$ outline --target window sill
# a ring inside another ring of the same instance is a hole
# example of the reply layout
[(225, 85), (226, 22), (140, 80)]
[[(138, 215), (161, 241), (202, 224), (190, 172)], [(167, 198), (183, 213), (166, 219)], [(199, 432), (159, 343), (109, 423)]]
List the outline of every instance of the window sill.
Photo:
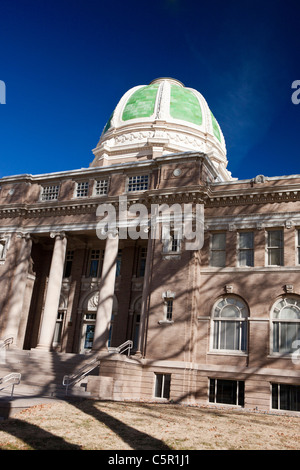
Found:
[(163, 325), (173, 325), (174, 323), (174, 321), (172, 320), (162, 320), (158, 321), (158, 324)]
[[(272, 353), (267, 356), (268, 359), (273, 359), (271, 360), (278, 359), (282, 359), (298, 361), (300, 362), (299, 354), (297, 354), (297, 351), (296, 348), (294, 353), (279, 354), (281, 353)], [(295, 354), (295, 358), (294, 356)]]
[(181, 251), (177, 252), (173, 252), (172, 251), (168, 252), (163, 252), (161, 253), (163, 261), (164, 260), (169, 260), (173, 259), (174, 260), (181, 259), (181, 255), (182, 253)]
[(225, 350), (212, 350), (207, 352), (208, 355), (214, 355), (233, 356), (244, 357), (248, 357), (248, 353), (244, 351)]

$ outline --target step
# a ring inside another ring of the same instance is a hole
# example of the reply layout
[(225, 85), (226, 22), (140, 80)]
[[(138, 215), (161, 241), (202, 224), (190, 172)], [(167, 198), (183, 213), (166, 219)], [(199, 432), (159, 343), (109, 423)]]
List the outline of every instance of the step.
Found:
[[(40, 351), (32, 351), (12, 350), (7, 351), (1, 356), (0, 367), (0, 378), (12, 372), (17, 372), (21, 373), (21, 383), (14, 386), (14, 396), (23, 397), (35, 396), (58, 397), (66, 397), (66, 387), (62, 384), (64, 376), (73, 374), (93, 359), (93, 355), (82, 355), (66, 353), (55, 353)], [(86, 391), (86, 378), (68, 389), (68, 396), (88, 397), (92, 395)], [(0, 392), (0, 398), (4, 396), (9, 397), (11, 393), (11, 386)], [(97, 368), (90, 373), (97, 375)]]

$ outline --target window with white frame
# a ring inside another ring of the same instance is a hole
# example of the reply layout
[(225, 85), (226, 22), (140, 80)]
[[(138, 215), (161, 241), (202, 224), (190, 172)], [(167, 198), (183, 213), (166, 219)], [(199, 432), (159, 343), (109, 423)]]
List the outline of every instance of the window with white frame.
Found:
[(210, 258), (210, 266), (215, 267), (225, 267), (226, 265), (226, 234), (225, 232), (222, 232), (218, 233), (212, 233), (211, 235)]
[(128, 177), (127, 190), (128, 192), (143, 191), (148, 189), (149, 185), (149, 175), (136, 175), (134, 176), (130, 176)]
[(174, 306), (175, 293), (170, 291), (165, 291), (167, 292), (163, 292), (162, 296), (163, 302), (163, 319), (159, 321), (159, 324), (172, 323), (174, 322), (173, 316), (174, 310), (173, 312)]
[(4, 239), (0, 239), (0, 260), (3, 260), (5, 257), (5, 249), (6, 241)]
[(288, 384), (272, 383), (272, 409), (284, 410), (295, 411), (300, 412), (300, 385), (292, 385)]
[(254, 233), (250, 231), (251, 232), (239, 232), (238, 235), (238, 254), (239, 266), (246, 266), (250, 267), (254, 266)]
[(94, 194), (98, 196), (99, 195), (107, 195), (108, 191), (108, 179), (101, 179), (95, 181)]
[(61, 343), (62, 337), (63, 327), (64, 315), (64, 311), (59, 311), (57, 315), (56, 323), (55, 328), (53, 339), (53, 346), (57, 346)]
[(49, 186), (45, 186), (42, 188), (41, 197), (41, 201), (47, 201), (56, 200), (58, 199), (59, 191), (59, 185), (53, 185)]
[(181, 241), (182, 243), (181, 237), (182, 239), (181, 233), (182, 233), (181, 229), (172, 227), (164, 226), (162, 228), (163, 248), (163, 252), (166, 253), (177, 253), (181, 251)]
[(213, 308), (212, 315), (212, 328), (211, 349), (217, 351), (226, 351), (245, 352), (247, 349), (247, 332), (248, 310), (246, 303), (238, 297), (232, 296), (224, 296), (216, 302)]
[(275, 354), (293, 354), (298, 348), (300, 344), (300, 297), (296, 296), (287, 296), (278, 300), (273, 307), (271, 312), (272, 322), (271, 335), (272, 333), (272, 352)]
[(4, 264), (6, 257), (7, 252), (8, 250), (9, 242), (9, 238), (5, 236), (1, 236), (3, 237), (0, 237), (0, 263), (3, 264)]
[(233, 405), (244, 406), (244, 381), (243, 381), (216, 379), (211, 378), (209, 384), (209, 402), (213, 403), (228, 404)]
[(283, 265), (283, 230), (267, 230), (267, 264), (270, 266), (279, 266)]
[(157, 373), (155, 375), (155, 385), (154, 396), (157, 398), (162, 398), (169, 399), (170, 395), (171, 374)]
[(80, 198), (81, 197), (86, 197), (88, 196), (89, 182), (87, 181), (83, 181), (85, 182), (77, 182), (76, 187), (76, 197)]

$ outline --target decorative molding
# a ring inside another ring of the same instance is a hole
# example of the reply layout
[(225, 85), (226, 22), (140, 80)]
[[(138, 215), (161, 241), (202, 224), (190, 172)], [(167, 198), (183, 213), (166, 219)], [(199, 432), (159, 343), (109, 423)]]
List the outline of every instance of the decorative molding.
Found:
[(224, 290), (227, 294), (229, 293), (233, 293), (233, 286), (231, 285), (226, 285), (224, 286)]

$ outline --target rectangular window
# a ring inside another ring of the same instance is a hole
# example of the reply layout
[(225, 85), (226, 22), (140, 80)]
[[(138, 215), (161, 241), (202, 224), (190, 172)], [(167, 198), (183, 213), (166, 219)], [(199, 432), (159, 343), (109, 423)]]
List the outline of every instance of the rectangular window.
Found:
[(46, 201), (57, 200), (58, 198), (59, 191), (59, 187), (58, 185), (54, 185), (52, 186), (46, 186), (42, 188), (41, 199), (42, 201)]
[(78, 182), (76, 188), (76, 197), (84, 197), (88, 196), (89, 183), (87, 182)]
[(147, 190), (149, 185), (149, 176), (147, 175), (138, 175), (136, 176), (132, 176), (128, 177), (128, 186), (127, 188), (128, 192), (140, 191)]
[(173, 299), (167, 299), (166, 302), (166, 318), (169, 322), (170, 321), (172, 320), (173, 308)]
[(249, 267), (254, 266), (254, 233), (252, 232), (240, 232), (238, 236), (238, 244), (239, 266), (247, 266)]
[(300, 411), (300, 385), (276, 384), (272, 384), (272, 408), (274, 409), (296, 411)]
[(55, 346), (59, 345), (61, 341), (63, 328), (64, 312), (58, 312), (55, 328), (53, 340), (53, 346)]
[(157, 373), (156, 375), (155, 373), (155, 397), (169, 399), (170, 395), (171, 374), (161, 374)]
[(283, 265), (283, 230), (269, 230), (267, 233), (267, 262), (269, 266), (279, 266)]
[(300, 264), (300, 231), (298, 228), (297, 233), (297, 264)]
[(138, 277), (144, 277), (145, 273), (146, 264), (147, 252), (147, 247), (142, 247), (140, 248), (139, 259), (138, 274)]
[(210, 266), (217, 267), (225, 267), (226, 263), (226, 233), (215, 233), (211, 235), (211, 247)]
[(73, 262), (74, 252), (73, 250), (68, 250), (66, 256), (65, 268), (64, 273), (64, 278), (69, 278), (71, 275), (71, 271)]
[(235, 405), (244, 406), (244, 382), (242, 381), (227, 380), (215, 379), (210, 379), (209, 398), (209, 402), (215, 403)]
[(118, 250), (118, 253), (116, 263), (116, 277), (119, 277), (121, 274), (121, 268), (122, 254), (122, 250)]
[(99, 249), (92, 249), (90, 255), (89, 265), (88, 272), (88, 277), (97, 278), (101, 276), (102, 265), (103, 255), (103, 251)]
[(163, 233), (163, 252), (167, 253), (170, 252), (180, 252), (181, 248), (181, 240), (182, 236), (181, 234), (181, 230), (176, 228), (177, 229), (166, 227), (168, 226), (164, 226), (162, 227)]
[(108, 180), (106, 179), (100, 179), (102, 180), (97, 180), (95, 183), (95, 195), (107, 195), (108, 191)]
[(5, 257), (5, 244), (6, 246), (5, 240), (0, 240), (0, 260), (3, 260)]

